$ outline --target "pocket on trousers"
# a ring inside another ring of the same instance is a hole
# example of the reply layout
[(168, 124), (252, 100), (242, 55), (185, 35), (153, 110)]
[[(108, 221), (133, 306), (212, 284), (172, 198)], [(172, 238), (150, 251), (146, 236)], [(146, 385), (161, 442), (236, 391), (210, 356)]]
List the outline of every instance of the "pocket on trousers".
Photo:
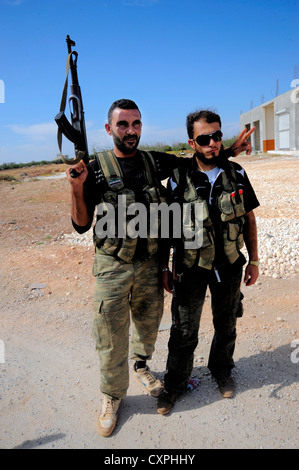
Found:
[(94, 317), (93, 324), (92, 335), (96, 343), (97, 350), (107, 349), (111, 347), (111, 337), (107, 320), (103, 308), (104, 301), (99, 302), (94, 302)]
[(95, 310), (94, 321), (95, 333), (102, 347), (120, 347), (123, 342), (126, 341), (127, 336), (129, 333), (129, 315), (127, 312), (126, 300), (120, 298), (118, 301), (108, 299), (108, 300), (103, 299), (98, 302), (95, 302), (94, 309)]

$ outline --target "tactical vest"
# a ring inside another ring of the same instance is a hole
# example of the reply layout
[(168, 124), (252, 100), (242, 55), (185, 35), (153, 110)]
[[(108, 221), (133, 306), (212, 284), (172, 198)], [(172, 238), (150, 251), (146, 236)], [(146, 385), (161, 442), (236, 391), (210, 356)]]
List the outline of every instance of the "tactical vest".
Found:
[[(174, 177), (178, 185), (182, 186), (182, 196), (183, 202), (191, 204), (191, 217), (182, 223), (182, 233), (183, 247), (180, 254), (180, 261), (183, 266), (190, 268), (196, 264), (201, 267), (211, 271), (215, 257), (215, 227), (210, 216), (208, 202), (199, 196), (193, 183), (189, 175), (184, 173), (184, 178), (182, 176), (179, 169), (174, 169)], [(217, 243), (222, 242), (225, 256), (229, 263), (232, 264), (237, 260), (240, 254), (239, 251), (244, 245), (243, 232), (245, 210), (243, 199), (243, 191), (238, 189), (237, 185), (235, 169), (231, 162), (228, 162), (228, 167), (221, 173), (222, 179), (222, 193), (217, 197), (216, 204), (216, 208), (219, 212), (219, 224), (221, 232), (221, 238)], [(202, 237), (202, 244), (200, 248), (196, 249), (185, 249), (185, 241), (191, 241), (185, 238), (184, 233), (188, 233), (186, 230), (194, 232), (195, 228), (195, 203), (202, 203), (202, 218), (196, 222), (200, 228)], [(185, 177), (185, 182), (182, 181)]]
[[(101, 200), (104, 208), (107, 203), (112, 204), (116, 215), (118, 208), (118, 196), (122, 195), (126, 195), (126, 218), (125, 237), (107, 238), (100, 238), (94, 229), (94, 242), (96, 249), (100, 249), (108, 254), (118, 258), (127, 263), (132, 262), (136, 249), (138, 241), (137, 237), (131, 239), (128, 235), (128, 223), (136, 216), (127, 214), (128, 207), (133, 203), (141, 201), (136, 201), (136, 195), (134, 191), (125, 187), (123, 180), (123, 174), (120, 165), (112, 151), (102, 152), (97, 154), (97, 161), (104, 174), (108, 187), (107, 191), (102, 195)], [(144, 172), (146, 183), (142, 190), (142, 201), (147, 209), (147, 231), (148, 235), (144, 242), (144, 251), (142, 254), (142, 259), (147, 259), (158, 251), (158, 239), (149, 237), (150, 223), (150, 203), (155, 203), (159, 204), (166, 201), (165, 190), (160, 181), (156, 175), (156, 167), (154, 159), (149, 152), (139, 151), (143, 160)], [(108, 206), (102, 215), (97, 215), (97, 220), (101, 219), (108, 212)], [(157, 222), (160, 227), (160, 216)]]

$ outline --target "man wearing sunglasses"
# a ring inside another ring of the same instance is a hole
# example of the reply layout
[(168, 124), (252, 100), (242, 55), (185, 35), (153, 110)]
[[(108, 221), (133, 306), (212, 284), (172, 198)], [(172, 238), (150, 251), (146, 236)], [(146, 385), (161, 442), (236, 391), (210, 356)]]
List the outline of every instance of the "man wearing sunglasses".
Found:
[[(187, 115), (188, 142), (195, 152), (187, 167), (175, 169), (168, 185), (171, 202), (191, 205), (191, 216), (184, 220), (184, 227), (188, 226), (193, 235), (198, 229), (201, 236), (201, 243), (191, 249), (182, 229), (182, 238), (173, 239), (174, 256), (173, 283), (165, 260), (163, 272), (168, 272), (168, 276), (163, 279), (165, 289), (171, 293), (173, 286), (172, 315), (173, 319), (168, 346), (169, 350), (165, 378), (165, 390), (158, 400), (157, 411), (162, 414), (169, 413), (178, 395), (186, 392), (193, 365), (193, 355), (198, 342), (198, 330), (207, 287), (210, 289), (214, 329), (214, 335), (209, 353), (208, 367), (218, 384), (220, 391), (225, 398), (233, 397), (235, 384), (230, 372), (234, 366), (233, 356), (236, 338), (236, 321), (243, 314), (242, 301), (243, 295), (240, 290), (243, 266), (246, 261), (241, 251), (244, 241), (248, 252), (249, 262), (246, 266), (244, 280), (246, 286), (254, 285), (258, 277), (257, 231), (254, 210), (259, 204), (253, 189), (243, 168), (238, 164), (223, 158), (221, 123), (220, 116), (206, 109)], [(199, 205), (201, 210), (196, 212)]]

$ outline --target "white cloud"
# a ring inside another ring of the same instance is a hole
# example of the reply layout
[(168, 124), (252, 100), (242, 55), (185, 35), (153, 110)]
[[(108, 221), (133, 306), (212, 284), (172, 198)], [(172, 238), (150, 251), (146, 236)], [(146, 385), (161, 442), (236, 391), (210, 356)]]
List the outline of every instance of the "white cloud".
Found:
[(52, 145), (47, 144), (39, 145), (33, 144), (27, 143), (29, 144), (11, 145), (1, 146), (0, 151), (0, 164), (13, 162), (20, 163), (24, 163), (32, 161), (51, 160), (55, 159), (58, 152), (57, 146), (52, 141)]
[(98, 148), (112, 148), (113, 144), (113, 142), (112, 137), (108, 135), (105, 129), (87, 129), (87, 137), (88, 141), (89, 151), (92, 152), (93, 148), (93, 147)]
[(51, 136), (55, 135), (58, 126), (54, 123), (42, 123), (40, 124), (36, 124), (28, 126), (16, 124), (5, 126), (9, 129), (15, 134), (24, 136), (34, 140), (44, 140)]
[(24, 0), (2, 0), (2, 3), (13, 6), (18, 6), (24, 2)]
[[(46, 160), (53, 160), (59, 153), (57, 141), (57, 126), (55, 122), (47, 122), (30, 125), (13, 124), (5, 126), (5, 142), (2, 138), (2, 145), (0, 149), (0, 163), (15, 162), (22, 162)], [(90, 151), (95, 147), (111, 148), (112, 144), (112, 138), (106, 133), (105, 129), (93, 129), (93, 121), (86, 121), (87, 134), (87, 138)], [(74, 155), (74, 145), (65, 138), (63, 138), (62, 145), (62, 153), (66, 155), (70, 158)]]
[[(3, 135), (2, 143), (3, 145), (1, 149), (1, 163), (14, 162), (22, 162), (46, 160), (53, 160), (59, 152), (57, 142), (57, 126), (55, 122), (49, 122), (30, 125), (13, 124), (5, 126), (6, 131)], [(67, 148), (67, 150), (63, 149), (64, 153), (66, 153), (73, 150), (71, 148)]]

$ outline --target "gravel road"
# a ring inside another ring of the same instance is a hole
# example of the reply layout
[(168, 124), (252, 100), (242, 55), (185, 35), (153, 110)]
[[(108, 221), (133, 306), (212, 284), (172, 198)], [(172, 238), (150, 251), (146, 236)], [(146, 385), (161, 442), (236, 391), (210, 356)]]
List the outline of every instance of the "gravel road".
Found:
[[(208, 296), (205, 303), (193, 373), (200, 381), (198, 388), (179, 399), (171, 414), (163, 416), (156, 414), (156, 400), (146, 395), (132, 376), (127, 397), (123, 401), (115, 432), (107, 439), (96, 433), (96, 421), (101, 403), (98, 362), (91, 333), (93, 293), (93, 280), (91, 273), (93, 250), (87, 238), (78, 242), (70, 224), (68, 183), (64, 178), (51, 181), (29, 179), (18, 184), (0, 183), (1, 206), (0, 211), (1, 260), (0, 279), (2, 289), (0, 337), (0, 448), (6, 449), (101, 449), (105, 456), (122, 449), (133, 450), (137, 449), (190, 451), (196, 449), (298, 449), (298, 364), (299, 360), (298, 297), (298, 158), (269, 157), (250, 157), (239, 162), (246, 168), (262, 206), (256, 212), (259, 230), (260, 254), (262, 259), (261, 274), (256, 286), (243, 288), (245, 313), (239, 320), (234, 375), (238, 386), (234, 399), (223, 399), (206, 366), (213, 330)], [(170, 296), (166, 293), (164, 315), (150, 368), (162, 379), (165, 369), (170, 322)], [(285, 183), (290, 187), (285, 195)]]

